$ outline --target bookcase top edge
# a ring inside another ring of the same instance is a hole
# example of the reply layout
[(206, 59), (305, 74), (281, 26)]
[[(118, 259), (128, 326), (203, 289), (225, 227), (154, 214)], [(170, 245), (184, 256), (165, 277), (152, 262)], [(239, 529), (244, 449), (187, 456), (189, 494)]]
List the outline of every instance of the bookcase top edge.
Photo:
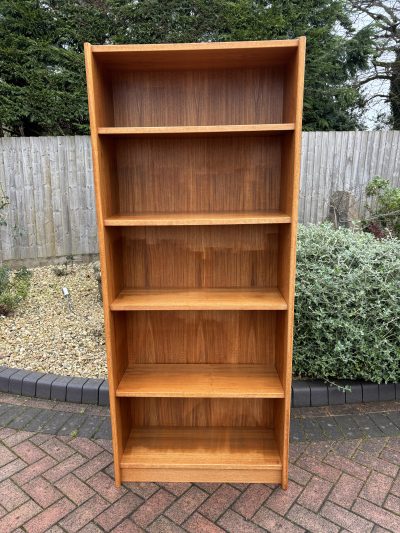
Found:
[(234, 50), (278, 48), (298, 48), (300, 41), (305, 38), (301, 37), (300, 38), (288, 40), (273, 40), (251, 41), (208, 42), (206, 43), (178, 43), (156, 44), (136, 44), (114, 45), (90, 45), (90, 43), (85, 43), (91, 50), (93, 54), (102, 53), (135, 52), (146, 52), (163, 51), (167, 52), (180, 51), (213, 50)]

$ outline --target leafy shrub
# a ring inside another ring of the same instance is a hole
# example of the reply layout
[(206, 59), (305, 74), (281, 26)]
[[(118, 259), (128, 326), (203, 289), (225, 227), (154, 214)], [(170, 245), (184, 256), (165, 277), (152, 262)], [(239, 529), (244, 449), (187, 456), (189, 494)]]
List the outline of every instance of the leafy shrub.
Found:
[(331, 380), (340, 379), (360, 379), (382, 382), (400, 381), (400, 241), (396, 239), (377, 240), (369, 233), (356, 233), (344, 228), (336, 230), (330, 224), (299, 226), (297, 261), (297, 277), (295, 310), (294, 375)]
[(372, 199), (372, 203), (367, 204), (368, 218), (363, 224), (364, 228), (372, 233), (377, 237), (381, 238), (389, 234), (400, 238), (400, 188), (391, 186), (389, 181), (376, 175), (368, 184), (366, 188), (366, 193), (368, 198)]
[(0, 267), (0, 315), (7, 315), (14, 311), (21, 301), (25, 299), (29, 291), (31, 274), (26, 268), (23, 268), (13, 274), (11, 272), (7, 267)]

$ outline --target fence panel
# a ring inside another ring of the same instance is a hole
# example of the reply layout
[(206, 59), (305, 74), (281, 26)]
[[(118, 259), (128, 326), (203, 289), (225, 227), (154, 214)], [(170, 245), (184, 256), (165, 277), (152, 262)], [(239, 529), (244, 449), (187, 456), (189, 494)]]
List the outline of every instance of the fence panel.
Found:
[[(79, 256), (97, 253), (97, 239), (90, 138), (86, 136), (66, 137), (0, 138), (0, 182), (10, 202), (6, 212), (7, 225), (0, 227), (0, 261), (27, 263), (43, 262), (47, 259), (61, 258), (70, 255)], [(390, 180), (393, 185), (400, 186), (400, 131), (351, 131), (347, 132), (307, 132), (303, 134), (299, 212), (299, 220), (303, 223), (319, 223), (328, 216), (331, 196), (335, 191), (351, 191), (355, 199), (355, 209), (361, 216), (365, 203), (365, 186), (372, 177), (379, 175)]]

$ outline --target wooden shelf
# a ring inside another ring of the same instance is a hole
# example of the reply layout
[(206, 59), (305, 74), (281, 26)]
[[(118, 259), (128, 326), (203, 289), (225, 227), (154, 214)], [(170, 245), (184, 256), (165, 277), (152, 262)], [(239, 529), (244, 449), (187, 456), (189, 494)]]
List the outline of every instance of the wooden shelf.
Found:
[(123, 227), (130, 226), (182, 226), (215, 225), (274, 224), (286, 224), (291, 222), (291, 217), (283, 212), (277, 210), (268, 212), (248, 212), (204, 213), (191, 213), (155, 214), (121, 215), (116, 215), (106, 218), (104, 222), (105, 226)]
[(284, 392), (276, 370), (262, 365), (208, 364), (139, 364), (129, 368), (124, 374), (116, 392), (117, 397), (158, 397), (211, 398), (284, 398)]
[(99, 127), (97, 131), (99, 135), (104, 135), (124, 137), (131, 136), (190, 136), (215, 135), (252, 135), (275, 134), (282, 132), (294, 131), (295, 127), (294, 123), (278, 123), (276, 124), (259, 124), (237, 125), (174, 126), (156, 127)]
[(133, 428), (121, 459), (122, 481), (167, 481), (174, 480), (199, 482), (203, 481), (234, 482), (263, 482), (278, 483), (281, 479), (282, 463), (274, 437), (273, 431), (259, 428), (228, 428), (194, 427), (189, 428), (172, 427), (168, 428)]
[(112, 311), (159, 310), (287, 310), (287, 304), (279, 290), (275, 289), (192, 289), (136, 290), (122, 290), (117, 298), (113, 300), (110, 306)]
[(243, 68), (244, 64), (248, 68), (264, 67), (275, 64), (284, 67), (296, 51), (299, 45), (298, 38), (294, 40), (225, 42), (157, 44), (147, 45), (140, 44), (128, 45), (95, 45), (91, 47), (92, 52), (96, 59), (102, 66), (112, 70), (126, 70), (130, 69), (139, 71), (154, 70), (158, 71), (168, 69), (200, 69), (205, 70), (219, 68)]

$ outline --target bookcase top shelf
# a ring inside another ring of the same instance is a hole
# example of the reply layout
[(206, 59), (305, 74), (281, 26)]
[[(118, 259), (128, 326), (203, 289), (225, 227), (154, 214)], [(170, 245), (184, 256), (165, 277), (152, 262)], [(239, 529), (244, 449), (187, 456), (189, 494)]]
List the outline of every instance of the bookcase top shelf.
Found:
[(273, 50), (290, 48), (297, 49), (301, 38), (294, 39), (247, 41), (214, 42), (182, 43), (136, 44), (110, 45), (89, 45), (93, 54), (119, 54), (123, 52), (146, 52), (150, 53), (158, 51), (167, 53), (168, 55), (183, 51), (187, 51), (194, 52), (199, 50), (206, 51), (212, 51), (223, 50), (229, 52), (233, 50), (236, 54), (238, 50), (248, 50), (273, 49)]
[(132, 45), (89, 45), (94, 58), (100, 64), (108, 69), (115, 70), (133, 68), (137, 70), (145, 70), (188, 69), (195, 67), (196, 69), (235, 68), (246, 66), (248, 68), (285, 63), (293, 57), (299, 47), (299, 39), (291, 40), (265, 41), (212, 42), (208, 43)]
[(211, 213), (159, 213), (128, 215), (116, 215), (106, 218), (104, 222), (105, 226), (117, 227), (144, 226), (185, 226), (216, 225), (237, 225), (270, 224), (286, 224), (291, 222), (291, 216), (284, 213), (278, 210), (272, 210), (267, 212), (261, 212), (257, 211), (251, 212), (233, 212)]

